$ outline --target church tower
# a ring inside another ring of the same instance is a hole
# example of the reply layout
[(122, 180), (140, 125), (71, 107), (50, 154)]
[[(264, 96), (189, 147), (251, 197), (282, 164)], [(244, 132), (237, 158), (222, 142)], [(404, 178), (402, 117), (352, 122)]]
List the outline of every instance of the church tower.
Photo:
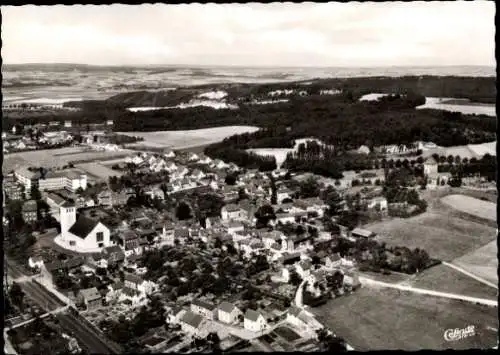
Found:
[(60, 208), (60, 216), (61, 236), (64, 241), (66, 234), (67, 236), (67, 232), (76, 221), (76, 209), (75, 205), (69, 202), (64, 202)]

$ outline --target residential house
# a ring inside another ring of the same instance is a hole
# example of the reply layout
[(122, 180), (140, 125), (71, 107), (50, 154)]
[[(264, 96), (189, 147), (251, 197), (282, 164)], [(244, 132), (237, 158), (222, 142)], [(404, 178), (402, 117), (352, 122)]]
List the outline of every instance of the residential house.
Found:
[(312, 270), (313, 266), (311, 262), (309, 261), (305, 261), (305, 260), (296, 264), (295, 266), (297, 273), (302, 277), (300, 278), (304, 279), (309, 275)]
[(197, 161), (201, 158), (195, 153), (191, 152), (192, 153), (189, 153), (188, 157), (188, 161), (193, 162)]
[(267, 249), (269, 249), (276, 243), (278, 243), (281, 250), (281, 245), (282, 241), (285, 237), (283, 233), (277, 230), (272, 230), (274, 231), (262, 233), (261, 236), (262, 241)]
[(238, 321), (239, 316), (243, 314), (240, 309), (233, 304), (226, 301), (224, 301), (219, 305), (218, 310), (218, 317), (219, 321), (229, 324), (232, 324)]
[(38, 219), (37, 215), (38, 211), (37, 202), (34, 200), (29, 200), (24, 203), (22, 207), (22, 215), (23, 219), (26, 223), (30, 223), (34, 222)]
[(277, 199), (277, 203), (280, 204), (286, 199), (291, 199), (293, 195), (294, 192), (288, 188), (283, 185), (277, 189), (276, 194)]
[(92, 287), (92, 288), (80, 290), (80, 292), (83, 298), (83, 300), (87, 308), (87, 310), (92, 310), (98, 308), (102, 305), (102, 297), (96, 287)]
[(203, 156), (203, 158), (202, 156), (198, 162), (199, 164), (208, 165), (212, 163), (212, 159), (211, 158), (207, 156)]
[(364, 229), (358, 228), (353, 229), (351, 232), (352, 237), (357, 238), (367, 238), (367, 239), (375, 237), (376, 235), (375, 233)]
[(191, 308), (190, 306), (191, 311), (200, 315), (208, 319), (213, 320), (215, 317), (217, 313), (217, 308), (214, 304), (198, 299), (196, 299), (191, 302)]
[(226, 163), (219, 159), (215, 159), (210, 166), (216, 169), (223, 169), (228, 167), (228, 165)]
[(162, 232), (162, 241), (167, 245), (174, 245), (175, 237), (175, 227), (172, 223), (167, 221), (164, 224)]
[(205, 322), (206, 322), (202, 316), (189, 310), (184, 314), (180, 320), (181, 328), (183, 332), (189, 335), (193, 336), (202, 337), (206, 331), (204, 331), (204, 326)]
[(339, 254), (338, 253), (334, 253), (334, 254), (325, 258), (325, 266), (330, 269), (332, 269), (340, 267), (341, 263), (341, 258)]
[(174, 158), (176, 156), (174, 151), (171, 149), (168, 148), (164, 150), (163, 155), (166, 158)]
[(227, 232), (231, 234), (231, 235), (237, 232), (241, 232), (244, 231), (244, 226), (241, 222), (235, 221), (230, 221), (227, 226)]
[(303, 251), (312, 248), (312, 237), (306, 233), (299, 235), (286, 236), (281, 240), (282, 249), (290, 252), (299, 251)]
[(131, 273), (125, 272), (124, 277), (124, 287), (128, 288), (138, 292), (143, 295), (149, 295), (156, 291), (157, 286), (154, 282), (142, 279), (143, 278), (139, 276)]
[(307, 329), (308, 327), (308, 322), (307, 324), (305, 317), (304, 319), (305, 312), (301, 309), (297, 307), (293, 306), (291, 307), (290, 307), (287, 313), (286, 320), (288, 322), (299, 329)]
[(124, 251), (126, 257), (127, 257), (133, 254), (139, 255), (142, 254), (142, 249), (139, 242), (139, 237), (138, 233), (132, 230), (127, 230), (119, 234), (120, 244)]
[(44, 261), (42, 257), (40, 256), (33, 256), (28, 259), (28, 264), (30, 268), (39, 269), (41, 269), (44, 265)]
[(221, 216), (223, 221), (233, 220), (240, 219), (246, 219), (247, 217), (247, 212), (239, 206), (235, 204), (230, 204), (223, 206), (221, 210)]
[(247, 330), (254, 332), (261, 332), (265, 330), (268, 326), (267, 322), (265, 318), (260, 312), (249, 309), (248, 309), (245, 314), (244, 319), (244, 328)]
[(110, 207), (113, 205), (112, 202), (112, 192), (108, 189), (106, 189), (102, 191), (97, 195), (98, 204), (102, 206), (106, 206)]
[(304, 210), (309, 213), (317, 213), (319, 218), (323, 217), (324, 213), (328, 208), (328, 205), (325, 203), (320, 199), (316, 197), (317, 198), (311, 198), (295, 200), (293, 204), (294, 204), (294, 206), (303, 210)]
[(368, 204), (368, 209), (377, 209), (380, 211), (387, 211), (388, 207), (388, 203), (387, 198), (379, 196), (381, 197), (376, 197), (370, 200)]
[(103, 257), (107, 260), (108, 265), (112, 265), (119, 264), (123, 262), (124, 262), (125, 257), (125, 253), (123, 251), (119, 246), (115, 245), (116, 246), (112, 246), (104, 248), (102, 252)]
[(199, 180), (203, 179), (206, 175), (207, 174), (203, 173), (200, 169), (195, 169), (191, 172), (190, 177), (198, 181)]
[(361, 145), (357, 150), (357, 153), (362, 154), (369, 154), (371, 152), (370, 148), (365, 145)]
[(359, 276), (357, 272), (353, 270), (349, 270), (344, 272), (344, 284), (347, 288), (354, 289), (359, 288), (361, 285), (359, 278)]

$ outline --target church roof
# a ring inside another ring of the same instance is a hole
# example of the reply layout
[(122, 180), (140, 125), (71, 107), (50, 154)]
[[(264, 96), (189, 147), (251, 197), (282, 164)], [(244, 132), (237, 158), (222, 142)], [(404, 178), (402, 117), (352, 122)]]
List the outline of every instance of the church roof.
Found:
[(80, 216), (77, 221), (73, 224), (69, 230), (70, 233), (83, 239), (85, 239), (90, 233), (100, 222), (96, 220), (91, 219), (84, 216)]

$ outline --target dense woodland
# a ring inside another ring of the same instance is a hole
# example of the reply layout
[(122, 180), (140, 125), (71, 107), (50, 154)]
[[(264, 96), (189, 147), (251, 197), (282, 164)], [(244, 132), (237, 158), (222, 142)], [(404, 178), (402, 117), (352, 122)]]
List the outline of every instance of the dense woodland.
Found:
[[(496, 118), (482, 115), (464, 115), (459, 113), (428, 109), (418, 110), (414, 108), (425, 103), (425, 96), (466, 98), (483, 102), (494, 102), (496, 94), (494, 78), (434, 77), (424, 77), (324, 79), (314, 81), (310, 84), (298, 83), (254, 84), (231, 84), (194, 87), (162, 92), (139, 92), (120, 94), (103, 101), (86, 101), (79, 103), (81, 111), (33, 117), (13, 118), (7, 114), (3, 121), (7, 129), (14, 124), (26, 124), (71, 119), (74, 125), (86, 126), (91, 123), (101, 123), (113, 119), (115, 131), (148, 131), (193, 129), (233, 125), (251, 125), (261, 127), (262, 131), (232, 137), (206, 148), (207, 155), (250, 168), (258, 168), (263, 171), (274, 169), (275, 163), (274, 158), (257, 156), (243, 151), (249, 148), (291, 148), (296, 138), (315, 137), (335, 147), (336, 152), (325, 152), (324, 157), (296, 156), (287, 158), (287, 166), (291, 168), (317, 171), (329, 176), (338, 177), (341, 170), (348, 169), (347, 165), (365, 164), (360, 157), (338, 158), (342, 153), (365, 145), (369, 147), (391, 144), (408, 144), (417, 140), (433, 142), (441, 146), (449, 146), (479, 143), (496, 140)], [(169, 106), (188, 101), (205, 90), (224, 90), (228, 92), (227, 102), (239, 104), (238, 110), (197, 107), (139, 112), (129, 112), (124, 108), (132, 106)], [(248, 101), (266, 98), (271, 90), (287, 89), (306, 90), (309, 94), (301, 97), (298, 93), (287, 97), (290, 101), (264, 105), (251, 105)], [(373, 102), (359, 102), (361, 95), (372, 92), (396, 93)], [(342, 95), (318, 95), (319, 90), (332, 89), (342, 89)]]

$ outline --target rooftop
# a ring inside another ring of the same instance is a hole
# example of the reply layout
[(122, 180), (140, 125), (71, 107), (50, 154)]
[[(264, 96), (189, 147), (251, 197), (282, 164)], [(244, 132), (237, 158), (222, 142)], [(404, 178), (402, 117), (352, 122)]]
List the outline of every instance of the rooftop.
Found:
[(79, 216), (79, 217), (75, 223), (76, 224), (73, 224), (69, 230), (70, 233), (83, 239), (85, 239), (100, 222), (86, 217), (84, 216)]

